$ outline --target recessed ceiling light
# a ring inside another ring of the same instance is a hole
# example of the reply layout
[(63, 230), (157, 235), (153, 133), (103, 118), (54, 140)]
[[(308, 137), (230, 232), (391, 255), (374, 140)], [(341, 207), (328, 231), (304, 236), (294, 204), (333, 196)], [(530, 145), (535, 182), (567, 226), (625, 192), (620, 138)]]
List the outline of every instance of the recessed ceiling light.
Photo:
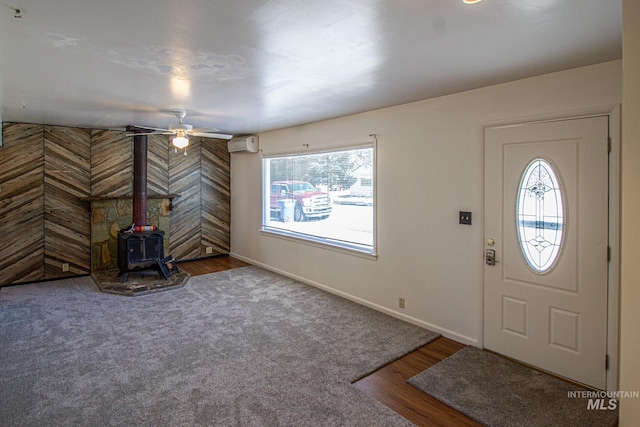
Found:
[(462, 1), (466, 4), (474, 4), (479, 2), (482, 0), (464, 0)]

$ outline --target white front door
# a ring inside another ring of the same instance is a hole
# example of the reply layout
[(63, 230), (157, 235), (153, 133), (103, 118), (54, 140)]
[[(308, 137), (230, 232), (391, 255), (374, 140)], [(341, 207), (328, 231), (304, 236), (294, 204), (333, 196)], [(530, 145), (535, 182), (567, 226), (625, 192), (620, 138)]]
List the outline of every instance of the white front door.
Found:
[(606, 388), (606, 360), (608, 249), (608, 117), (593, 117), (485, 129), (485, 254), (484, 277), (484, 344), (485, 348), (579, 382), (602, 389)]

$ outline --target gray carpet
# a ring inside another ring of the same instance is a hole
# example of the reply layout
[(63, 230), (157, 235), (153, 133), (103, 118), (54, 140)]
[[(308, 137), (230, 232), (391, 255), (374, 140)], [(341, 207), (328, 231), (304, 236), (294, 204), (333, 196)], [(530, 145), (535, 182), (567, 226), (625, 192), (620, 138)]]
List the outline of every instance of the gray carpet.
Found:
[(5, 426), (125, 426), (217, 425), (222, 426), (401, 426), (411, 423), (350, 385), (350, 381), (438, 337), (433, 333), (300, 283), (252, 266), (192, 278), (183, 288), (132, 298), (100, 293), (89, 277), (3, 288), (0, 293), (0, 425)]
[[(419, 389), (487, 426), (524, 426), (529, 427), (612, 426), (617, 423), (618, 410), (603, 410), (587, 409), (588, 399), (569, 397), (568, 392), (584, 389), (540, 372), (510, 361), (491, 353), (468, 346), (412, 378), (408, 382)], [(605, 406), (609, 407), (609, 402), (606, 398)]]

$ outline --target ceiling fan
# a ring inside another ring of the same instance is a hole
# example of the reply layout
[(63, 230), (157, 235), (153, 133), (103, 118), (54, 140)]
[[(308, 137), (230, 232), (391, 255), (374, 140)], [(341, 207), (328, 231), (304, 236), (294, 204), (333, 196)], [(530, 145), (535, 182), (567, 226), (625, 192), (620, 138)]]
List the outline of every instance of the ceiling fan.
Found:
[(184, 148), (186, 153), (186, 148), (189, 143), (189, 137), (193, 136), (198, 137), (203, 137), (230, 140), (234, 135), (219, 133), (218, 129), (210, 127), (196, 128), (189, 124), (183, 123), (187, 111), (181, 110), (177, 110), (172, 112), (178, 119), (180, 123), (171, 125), (166, 129), (137, 125), (133, 126), (136, 128), (149, 130), (152, 132), (137, 132), (128, 134), (127, 136), (144, 135), (156, 135), (160, 134), (173, 135), (172, 142), (176, 151)]

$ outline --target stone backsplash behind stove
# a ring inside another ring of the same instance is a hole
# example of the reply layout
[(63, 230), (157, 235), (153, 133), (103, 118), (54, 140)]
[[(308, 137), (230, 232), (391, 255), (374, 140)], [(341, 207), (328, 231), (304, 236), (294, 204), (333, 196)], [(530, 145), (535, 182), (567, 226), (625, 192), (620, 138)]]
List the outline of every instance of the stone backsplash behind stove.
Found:
[[(129, 228), (132, 223), (132, 198), (124, 198), (95, 199), (91, 201), (91, 271), (98, 271), (113, 270), (118, 268), (118, 239), (118, 231)], [(171, 198), (154, 198), (147, 198), (147, 225), (155, 226), (164, 232), (164, 250), (165, 254), (169, 253), (170, 226)]]

